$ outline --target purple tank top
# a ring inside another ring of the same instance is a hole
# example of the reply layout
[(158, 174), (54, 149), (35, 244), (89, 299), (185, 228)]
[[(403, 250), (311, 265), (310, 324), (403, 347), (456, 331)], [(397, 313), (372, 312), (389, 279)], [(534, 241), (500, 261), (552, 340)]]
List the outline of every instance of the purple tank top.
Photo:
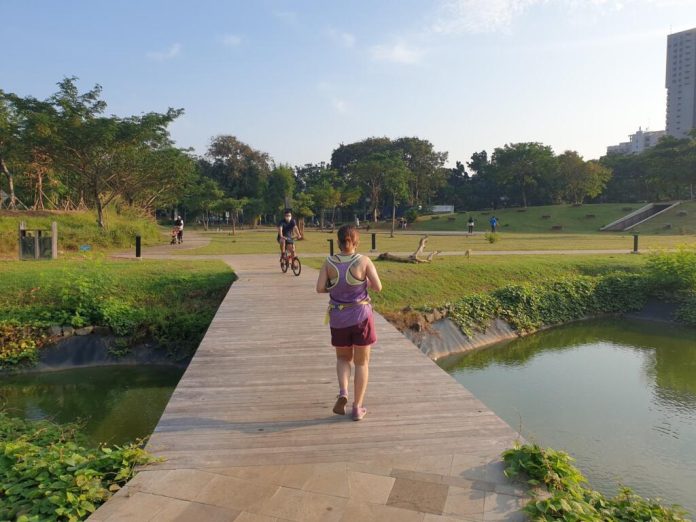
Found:
[(330, 311), (330, 327), (335, 328), (344, 328), (356, 325), (369, 318), (373, 312), (370, 304), (356, 304), (369, 299), (366, 281), (357, 282), (349, 273), (350, 268), (361, 258), (360, 254), (355, 254), (346, 259), (347, 256), (330, 256), (326, 261), (338, 271), (338, 278), (334, 285), (329, 287), (330, 305), (349, 305), (342, 309), (332, 307)]

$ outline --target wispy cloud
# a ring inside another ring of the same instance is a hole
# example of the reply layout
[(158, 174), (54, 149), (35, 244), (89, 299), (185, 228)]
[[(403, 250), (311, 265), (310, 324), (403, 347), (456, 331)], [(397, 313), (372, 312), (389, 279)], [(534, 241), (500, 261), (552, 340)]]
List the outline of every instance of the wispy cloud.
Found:
[(539, 5), (560, 6), (576, 11), (589, 10), (601, 15), (623, 10), (628, 7), (642, 4), (660, 8), (693, 3), (693, 0), (441, 0), (436, 10), (435, 20), (430, 27), (431, 32), (446, 34), (471, 33), (489, 33), (507, 29), (517, 17), (521, 15), (531, 7)]
[(152, 60), (161, 61), (170, 60), (178, 56), (182, 48), (181, 44), (177, 43), (173, 43), (167, 50), (163, 51), (152, 51), (147, 53), (147, 57)]
[(326, 32), (327, 36), (337, 45), (347, 48), (352, 48), (355, 46), (356, 40), (355, 36), (351, 33), (338, 30), (334, 28), (329, 28)]
[(220, 40), (222, 44), (228, 47), (235, 47), (240, 45), (242, 41), (241, 36), (234, 34), (226, 34), (221, 37)]
[(292, 11), (277, 10), (273, 10), (272, 15), (280, 20), (289, 24), (296, 24), (298, 20), (298, 17), (296, 13)]
[(372, 47), (370, 51), (373, 59), (377, 61), (383, 61), (404, 64), (414, 64), (419, 63), (425, 54), (424, 50), (401, 41), (395, 43), (378, 45)]
[(332, 99), (332, 104), (335, 110), (340, 113), (344, 114), (348, 112), (348, 106), (345, 100), (341, 99)]

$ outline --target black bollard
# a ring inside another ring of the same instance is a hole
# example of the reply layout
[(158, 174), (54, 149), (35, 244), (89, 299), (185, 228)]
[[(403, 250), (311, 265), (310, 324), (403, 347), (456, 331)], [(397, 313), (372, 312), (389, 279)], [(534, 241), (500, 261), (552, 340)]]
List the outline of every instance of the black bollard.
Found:
[(633, 236), (634, 242), (633, 253), (638, 253), (638, 234), (634, 234)]
[(330, 255), (333, 256), (334, 254), (334, 240), (332, 239), (327, 239), (328, 243), (329, 241), (329, 245)]
[(140, 259), (141, 257), (141, 236), (137, 235), (136, 234), (135, 241), (135, 245), (136, 253), (135, 251), (136, 258)]
[(371, 241), (371, 249), (372, 251), (376, 251), (376, 233), (372, 233), (371, 236), (372, 236)]

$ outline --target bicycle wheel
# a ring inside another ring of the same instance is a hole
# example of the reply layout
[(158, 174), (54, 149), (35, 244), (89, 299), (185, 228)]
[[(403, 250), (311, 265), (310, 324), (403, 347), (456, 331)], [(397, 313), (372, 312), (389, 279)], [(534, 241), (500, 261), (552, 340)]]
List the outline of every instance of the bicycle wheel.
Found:
[(282, 257), (280, 260), (280, 267), (283, 273), (286, 273), (288, 269), (289, 264), (287, 259), (286, 257)]
[(294, 257), (296, 258), (293, 258), (291, 267), (293, 272), (295, 276), (299, 276), (301, 272), (301, 263), (299, 259), (299, 258)]

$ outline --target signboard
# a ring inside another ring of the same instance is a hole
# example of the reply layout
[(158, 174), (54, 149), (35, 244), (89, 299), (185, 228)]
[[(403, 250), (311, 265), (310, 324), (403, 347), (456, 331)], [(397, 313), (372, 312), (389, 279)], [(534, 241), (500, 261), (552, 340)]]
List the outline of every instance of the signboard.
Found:
[(432, 212), (435, 213), (453, 213), (454, 211), (454, 205), (435, 205), (433, 206), (432, 207)]
[(89, 245), (81, 245), (79, 248), (80, 251), (89, 251), (91, 250), (91, 246)]

